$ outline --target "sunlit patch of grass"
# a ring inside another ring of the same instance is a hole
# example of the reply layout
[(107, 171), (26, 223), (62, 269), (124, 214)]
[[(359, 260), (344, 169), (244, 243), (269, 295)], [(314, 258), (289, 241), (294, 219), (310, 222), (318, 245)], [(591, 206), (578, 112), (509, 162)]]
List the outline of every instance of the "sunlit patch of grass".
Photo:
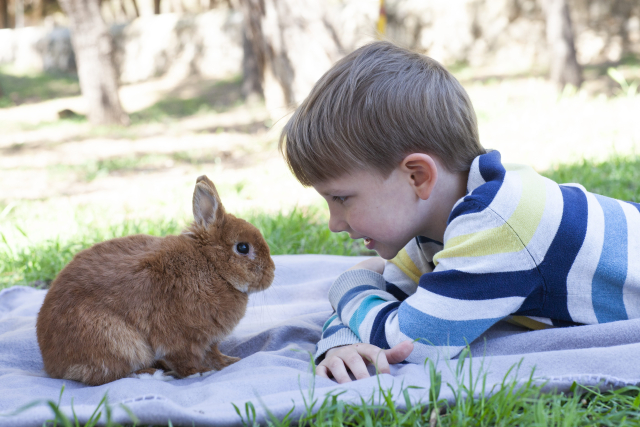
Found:
[(209, 88), (202, 88), (201, 95), (192, 97), (170, 95), (159, 101), (151, 106), (139, 111), (130, 114), (131, 124), (134, 125), (155, 122), (164, 122), (204, 113), (213, 112), (223, 112), (242, 103), (240, 88), (242, 78), (238, 76), (230, 79), (217, 82)]
[(65, 97), (76, 96), (80, 95), (80, 89), (77, 75), (71, 74), (34, 72), (26, 74), (20, 73), (14, 73), (9, 67), (0, 67), (0, 84), (4, 96), (0, 97), (0, 108), (4, 108), (22, 104), (39, 102), (56, 98)]
[(49, 168), (53, 171), (65, 172), (70, 171), (75, 172), (80, 180), (87, 182), (115, 173), (139, 172), (145, 170), (154, 170), (173, 166), (172, 156), (159, 154), (142, 154), (138, 155), (134, 155), (92, 160), (78, 165), (56, 165)]

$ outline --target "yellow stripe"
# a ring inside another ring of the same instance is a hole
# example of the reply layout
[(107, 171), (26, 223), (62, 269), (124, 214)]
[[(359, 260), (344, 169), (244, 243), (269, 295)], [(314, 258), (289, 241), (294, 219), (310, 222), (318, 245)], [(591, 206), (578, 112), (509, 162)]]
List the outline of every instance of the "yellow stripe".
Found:
[(422, 274), (408, 254), (404, 247), (394, 258), (388, 261), (396, 266), (415, 283), (419, 283), (419, 279)]
[(530, 242), (542, 218), (546, 202), (546, 187), (542, 178), (529, 167), (508, 165), (508, 170), (518, 172), (522, 180), (522, 192), (517, 206), (511, 217), (503, 224), (494, 228), (451, 238), (445, 243), (445, 248), (434, 256), (434, 263), (443, 258), (464, 257), (476, 257), (502, 253), (508, 253), (520, 251)]
[(524, 316), (512, 316), (506, 320), (507, 322), (515, 325), (522, 326), (532, 330), (538, 330), (554, 328), (554, 326), (543, 323), (529, 318)]

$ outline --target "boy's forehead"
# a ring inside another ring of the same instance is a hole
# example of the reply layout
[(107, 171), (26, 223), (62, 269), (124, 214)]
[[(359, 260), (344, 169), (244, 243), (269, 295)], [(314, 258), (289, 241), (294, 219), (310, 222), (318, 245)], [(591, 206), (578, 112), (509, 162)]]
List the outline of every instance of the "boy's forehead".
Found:
[(332, 178), (312, 185), (321, 195), (334, 195), (341, 192), (357, 190), (368, 186), (374, 183), (384, 179), (381, 174), (373, 171), (357, 170), (340, 176), (336, 178)]

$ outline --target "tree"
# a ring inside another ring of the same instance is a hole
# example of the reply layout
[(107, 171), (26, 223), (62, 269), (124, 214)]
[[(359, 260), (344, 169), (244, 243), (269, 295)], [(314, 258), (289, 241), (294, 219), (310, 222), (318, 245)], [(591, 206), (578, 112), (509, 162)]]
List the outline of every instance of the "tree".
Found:
[(327, 2), (312, 0), (240, 0), (244, 19), (245, 30), (245, 55), (244, 68), (251, 71), (245, 74), (245, 88), (250, 93), (262, 90), (267, 107), (272, 115), (281, 116), (294, 107), (306, 97), (313, 85), (324, 72), (344, 53), (334, 29), (327, 18)]
[(9, 28), (9, 23), (8, 4), (8, 0), (0, 0), (0, 29)]
[(99, 0), (60, 0), (60, 5), (69, 19), (72, 43), (76, 57), (80, 85), (82, 93), (88, 103), (88, 118), (92, 124), (128, 124), (129, 120), (120, 103), (118, 92), (118, 78), (113, 60), (113, 42), (105, 22), (100, 13)]
[(547, 40), (550, 50), (550, 78), (561, 90), (567, 85), (571, 85), (578, 89), (582, 83), (582, 70), (577, 61), (571, 20), (567, 0), (544, 0), (546, 23), (546, 28)]

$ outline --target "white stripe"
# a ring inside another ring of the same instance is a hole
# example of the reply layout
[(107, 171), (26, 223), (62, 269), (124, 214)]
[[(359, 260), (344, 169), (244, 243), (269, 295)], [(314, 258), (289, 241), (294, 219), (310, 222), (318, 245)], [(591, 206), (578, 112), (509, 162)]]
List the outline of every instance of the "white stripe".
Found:
[(418, 288), (415, 294), (403, 302), (416, 309), (431, 316), (446, 320), (459, 321), (500, 318), (510, 314), (517, 310), (522, 304), (525, 299), (524, 297), (510, 297), (480, 300), (466, 300), (451, 298), (430, 292), (422, 288)]
[(383, 276), (386, 281), (395, 285), (404, 292), (410, 295), (414, 293), (418, 285), (413, 280), (408, 277), (395, 265), (391, 263), (387, 263), (384, 271)]
[(533, 269), (536, 265), (525, 247), (519, 251), (515, 252), (498, 253), (474, 257), (459, 257), (443, 258), (439, 259), (439, 263), (434, 271), (458, 270), (462, 272), (476, 274), (521, 271)]
[[(597, 324), (598, 322), (593, 306), (592, 295), (592, 281), (599, 262), (604, 240), (604, 214), (600, 205), (594, 195), (587, 192), (586, 196), (588, 204), (588, 219), (586, 235), (582, 245), (567, 276), (567, 303), (570, 316), (576, 322), (588, 324)], [(566, 209), (572, 209), (569, 205)]]
[(472, 192), (476, 188), (486, 183), (481, 174), (479, 168), (479, 156), (474, 159), (470, 168), (468, 181), (467, 186), (467, 191)]
[(628, 251), (627, 270), (627, 274), (623, 290), (623, 299), (626, 311), (629, 319), (640, 318), (640, 212), (633, 206), (624, 202), (619, 202), (622, 208), (626, 217), (627, 225), (627, 245)]
[(493, 212), (487, 209), (482, 210), (484, 211), (462, 215), (456, 218), (446, 227), (444, 237), (444, 245), (450, 239), (457, 236), (470, 234), (474, 233), (499, 227), (504, 224), (504, 220)]
[(457, 236), (480, 232), (494, 228), (503, 224), (505, 220), (511, 217), (517, 206), (522, 195), (522, 179), (520, 174), (517, 171), (507, 172), (502, 185), (487, 209), (493, 210), (498, 215), (491, 215), (491, 220), (485, 211), (461, 215), (454, 219), (445, 230), (444, 243), (448, 240)]
[(561, 222), (563, 211), (563, 199), (561, 191), (558, 185), (549, 179), (543, 178), (545, 183), (546, 191), (545, 208), (540, 222), (531, 240), (527, 246), (527, 249), (538, 265), (542, 262), (549, 248), (555, 237)]

